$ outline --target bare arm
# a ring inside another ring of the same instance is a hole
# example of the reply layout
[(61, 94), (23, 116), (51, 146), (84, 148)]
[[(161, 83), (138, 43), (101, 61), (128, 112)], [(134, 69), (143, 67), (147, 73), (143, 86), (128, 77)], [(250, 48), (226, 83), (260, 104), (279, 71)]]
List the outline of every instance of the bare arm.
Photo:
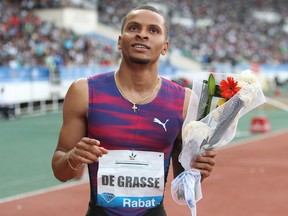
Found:
[[(174, 143), (174, 146), (172, 154), (172, 161), (174, 178), (176, 178), (180, 173), (184, 171), (184, 169), (179, 161), (178, 162), (179, 155), (182, 149), (182, 139), (181, 130), (180, 132), (176, 139)], [(191, 94), (191, 89), (187, 88), (186, 87), (184, 103), (183, 108), (183, 119), (187, 118), (186, 117), (188, 107)]]
[(174, 146), (172, 154), (172, 158), (173, 172), (174, 178), (176, 178), (180, 173), (184, 171), (184, 169), (179, 161), (178, 162), (179, 155), (182, 149), (182, 139), (180, 135), (179, 135), (175, 141), (174, 144)]
[[(57, 179), (61, 181), (66, 181), (71, 179), (75, 177), (78, 171), (73, 169), (69, 166), (72, 165), (75, 169), (83, 164), (87, 164), (92, 163), (98, 160), (98, 157), (101, 157), (103, 153), (107, 153), (107, 150), (101, 147), (100, 146), (100, 142), (98, 140), (92, 139), (85, 137), (86, 133), (87, 116), (88, 106), (88, 85), (86, 79), (80, 79), (73, 83), (70, 87), (65, 97), (63, 111), (63, 123), (59, 134), (57, 147), (54, 153), (52, 160), (52, 166), (54, 174)], [(69, 158), (70, 165), (67, 163)]]

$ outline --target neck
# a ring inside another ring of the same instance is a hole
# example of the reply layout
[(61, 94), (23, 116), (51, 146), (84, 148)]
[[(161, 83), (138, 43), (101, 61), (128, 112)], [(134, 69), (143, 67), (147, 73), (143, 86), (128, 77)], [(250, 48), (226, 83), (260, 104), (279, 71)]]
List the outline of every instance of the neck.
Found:
[(153, 73), (158, 74), (158, 64), (153, 63), (155, 64), (150, 63), (146, 64), (140, 64), (129, 62), (122, 60), (124, 61), (121, 61), (119, 69), (120, 73), (123, 69), (123, 71), (131, 73), (140, 73), (142, 74), (144, 73), (155, 74)]
[(135, 65), (127, 67), (126, 64), (121, 63), (119, 70), (117, 72), (117, 76), (119, 83), (124, 84), (125, 82), (125, 87), (123, 84), (123, 89), (125, 90), (133, 91), (141, 93), (142, 92), (148, 91), (155, 86), (156, 83), (158, 78), (158, 68), (151, 68), (147, 66)]
[[(135, 74), (134, 76), (127, 76), (127, 81), (124, 76), (128, 74), (127, 73), (123, 73), (123, 71), (121, 75), (121, 71), (117, 71), (116, 73), (115, 71), (115, 82), (117, 87), (119, 91), (126, 100), (133, 104), (133, 108), (134, 112), (138, 109), (137, 108), (136, 104), (148, 103), (150, 101), (154, 99), (157, 94), (158, 91), (161, 85), (161, 79), (157, 74), (156, 79), (150, 80), (145, 79), (140, 76), (135, 78)], [(125, 82), (123, 81), (125, 78)]]

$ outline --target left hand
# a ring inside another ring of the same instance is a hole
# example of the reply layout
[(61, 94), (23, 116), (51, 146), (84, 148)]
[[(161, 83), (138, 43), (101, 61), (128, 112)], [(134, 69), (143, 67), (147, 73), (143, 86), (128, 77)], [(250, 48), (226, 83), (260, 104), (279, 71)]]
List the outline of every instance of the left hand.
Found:
[(214, 159), (217, 154), (217, 151), (215, 150), (210, 150), (212, 151), (207, 151), (205, 152), (201, 155), (197, 156), (194, 158), (194, 162), (191, 163), (191, 168), (194, 168), (199, 170), (202, 178), (201, 177), (201, 181), (202, 181), (209, 176), (210, 176), (211, 173), (215, 164), (215, 159)]

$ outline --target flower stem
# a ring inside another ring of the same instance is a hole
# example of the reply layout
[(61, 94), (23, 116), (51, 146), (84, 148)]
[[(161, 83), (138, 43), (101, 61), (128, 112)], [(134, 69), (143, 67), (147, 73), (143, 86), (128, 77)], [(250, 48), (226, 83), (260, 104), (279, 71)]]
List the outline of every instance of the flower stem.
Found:
[(206, 107), (204, 116), (206, 117), (210, 112), (212, 100), (213, 96), (211, 95), (208, 96), (207, 106)]

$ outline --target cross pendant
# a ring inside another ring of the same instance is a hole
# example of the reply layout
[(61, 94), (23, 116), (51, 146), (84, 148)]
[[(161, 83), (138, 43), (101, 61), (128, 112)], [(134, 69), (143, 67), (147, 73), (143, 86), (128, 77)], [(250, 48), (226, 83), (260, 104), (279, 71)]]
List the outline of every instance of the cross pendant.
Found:
[(137, 107), (133, 102), (133, 104), (132, 108), (135, 113), (137, 109)]

